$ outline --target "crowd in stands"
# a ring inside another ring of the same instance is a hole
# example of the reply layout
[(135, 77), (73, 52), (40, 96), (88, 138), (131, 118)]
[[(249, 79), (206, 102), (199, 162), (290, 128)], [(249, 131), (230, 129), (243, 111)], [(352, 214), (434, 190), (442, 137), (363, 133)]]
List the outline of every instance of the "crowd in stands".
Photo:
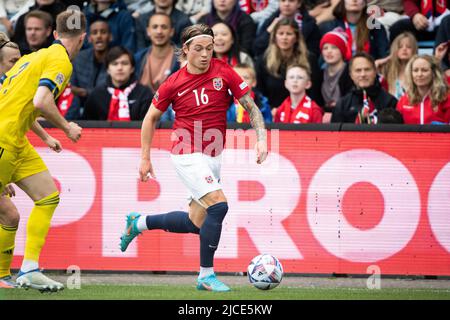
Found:
[[(246, 0), (0, 0), (0, 75), (4, 74), (21, 56), (49, 46), (54, 40), (55, 16), (70, 6), (76, 5), (87, 15), (88, 35), (79, 56), (73, 61), (73, 74), (69, 85), (56, 102), (62, 114), (69, 120), (91, 120), (130, 121), (143, 119), (154, 95), (163, 81), (181, 67), (177, 55), (182, 29), (196, 23), (205, 23), (211, 27), (215, 35), (214, 56), (231, 65), (250, 87), (252, 96), (262, 112), (266, 122), (295, 123), (321, 123), (340, 122), (374, 124), (380, 123), (433, 124), (450, 124), (450, 0)], [(245, 109), (230, 96), (230, 107), (226, 116), (229, 122), (245, 123), (250, 121)], [(162, 121), (173, 121), (175, 115), (170, 107), (163, 116)]]

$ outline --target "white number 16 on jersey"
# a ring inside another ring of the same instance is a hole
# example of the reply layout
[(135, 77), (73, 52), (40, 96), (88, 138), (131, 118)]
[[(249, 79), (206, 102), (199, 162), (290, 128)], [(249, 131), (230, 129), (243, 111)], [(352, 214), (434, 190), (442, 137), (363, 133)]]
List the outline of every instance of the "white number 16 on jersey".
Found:
[(199, 106), (202, 104), (204, 105), (208, 103), (209, 102), (209, 98), (207, 94), (205, 92), (205, 88), (202, 88), (201, 91), (200, 96), (199, 98), (198, 90), (196, 89), (193, 90), (196, 100), (197, 106)]

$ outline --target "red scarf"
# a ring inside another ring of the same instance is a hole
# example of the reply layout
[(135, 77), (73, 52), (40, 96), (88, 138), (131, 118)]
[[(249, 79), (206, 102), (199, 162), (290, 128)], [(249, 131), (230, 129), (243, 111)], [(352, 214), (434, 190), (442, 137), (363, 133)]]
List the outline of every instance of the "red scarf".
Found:
[(435, 16), (439, 16), (445, 12), (447, 8), (447, 0), (436, 0), (435, 3), (435, 10), (433, 7), (433, 0), (422, 0), (420, 8), (423, 15), (428, 18)]
[(365, 90), (363, 90), (363, 107), (359, 113), (358, 114), (355, 121), (356, 124), (375, 124), (377, 123), (377, 119), (374, 110), (375, 112), (375, 106), (371, 100), (368, 96)]
[(128, 100), (128, 97), (135, 87), (138, 82), (134, 82), (126, 88), (122, 90), (116, 88), (108, 87), (108, 91), (111, 95), (111, 99), (110, 103), (108, 116), (107, 121), (130, 121), (130, 112)]
[(320, 114), (320, 120), (317, 113), (313, 113), (315, 108), (319, 108), (312, 99), (305, 95), (303, 98), (293, 110), (292, 106), (292, 102), (290, 96), (286, 98), (283, 102), (278, 108), (276, 113), (274, 122), (291, 123), (314, 123), (321, 122), (322, 118)]
[(68, 84), (63, 92), (60, 96), (57, 101), (57, 106), (62, 116), (64, 117), (71, 106), (74, 96), (71, 90), (71, 86), (72, 85)]
[[(353, 35), (350, 27), (346, 19), (344, 19), (345, 27), (345, 31), (348, 37), (347, 48), (347, 56), (352, 57), (353, 55)], [(363, 50), (363, 51), (369, 54), (370, 54), (370, 43), (368, 40), (364, 43)], [(359, 51), (357, 48), (356, 51)]]

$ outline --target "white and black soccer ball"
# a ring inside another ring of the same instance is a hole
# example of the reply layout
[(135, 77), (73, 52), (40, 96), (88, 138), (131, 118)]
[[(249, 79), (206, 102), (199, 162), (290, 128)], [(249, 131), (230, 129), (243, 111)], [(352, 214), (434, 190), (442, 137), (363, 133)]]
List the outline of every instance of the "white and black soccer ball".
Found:
[(257, 288), (263, 290), (269, 290), (274, 288), (278, 286), (282, 280), (283, 274), (283, 269), (281, 264), (279, 260), (275, 257), (269, 254), (261, 254), (252, 259), (248, 267), (248, 276), (250, 283), (254, 285)]

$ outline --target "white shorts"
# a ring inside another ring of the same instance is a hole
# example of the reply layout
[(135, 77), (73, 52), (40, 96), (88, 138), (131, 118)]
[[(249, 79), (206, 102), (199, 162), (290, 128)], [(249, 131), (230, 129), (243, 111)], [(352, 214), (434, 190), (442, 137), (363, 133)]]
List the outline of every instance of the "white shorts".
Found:
[(188, 189), (190, 193), (190, 198), (197, 201), (210, 192), (222, 189), (220, 182), (221, 155), (214, 157), (209, 156), (202, 153), (193, 153), (189, 154), (175, 155), (171, 154), (171, 158), (177, 173), (183, 183)]

